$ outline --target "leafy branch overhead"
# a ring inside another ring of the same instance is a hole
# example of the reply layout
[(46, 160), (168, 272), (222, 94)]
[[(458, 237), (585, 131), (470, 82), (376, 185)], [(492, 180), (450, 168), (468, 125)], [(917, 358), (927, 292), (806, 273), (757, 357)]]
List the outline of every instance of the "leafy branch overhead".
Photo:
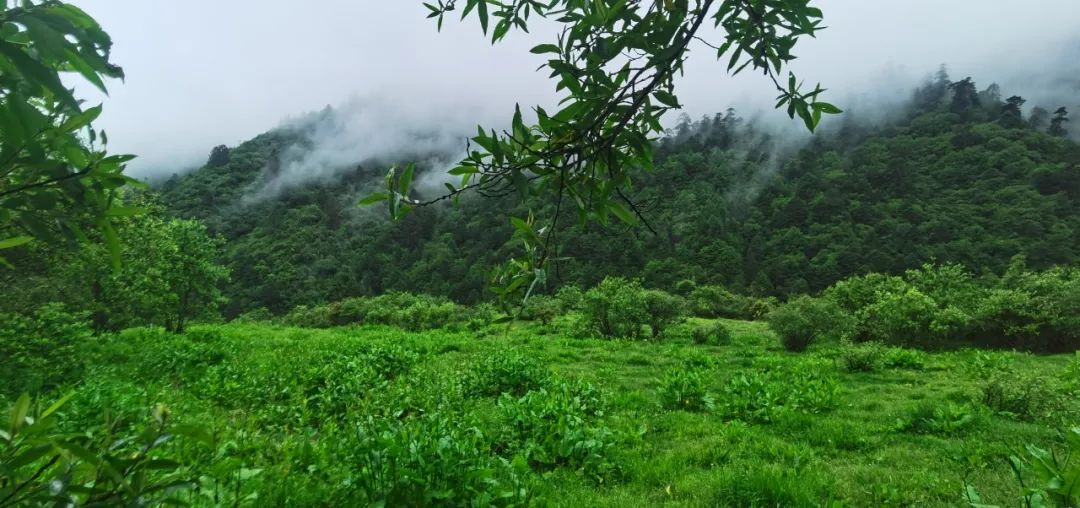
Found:
[(663, 132), (662, 115), (681, 106), (674, 84), (692, 48), (706, 47), (735, 75), (749, 67), (770, 78), (778, 93), (776, 107), (785, 107), (790, 117), (798, 116), (812, 132), (824, 114), (840, 113), (840, 109), (819, 99), (823, 88), (806, 89), (793, 73), (783, 77), (784, 66), (796, 57), (791, 51), (801, 36), (813, 36), (820, 27), (822, 11), (809, 5), (809, 0), (669, 0), (650, 2), (627, 0), (466, 0), (440, 0), (435, 4), (425, 4), (441, 29), (444, 19), (460, 8), (462, 20), (473, 15), (495, 44), (513, 30), (529, 31), (529, 23), (539, 17), (562, 25), (555, 42), (534, 46), (531, 53), (550, 56), (545, 66), (563, 97), (556, 112), (535, 106), (536, 123), (527, 125), (520, 108), (516, 108), (509, 129), (499, 132), (478, 127), (464, 159), (448, 173), (461, 178), (459, 185), (448, 185), (448, 193), (430, 200), (415, 200), (409, 193), (410, 170), (388, 175), (387, 192), (365, 198), (364, 203), (389, 200), (391, 216), (398, 218), (416, 206), (424, 206), (471, 191), (487, 196), (543, 194), (554, 196), (555, 212), (529, 273), (541, 269), (548, 258), (556, 223), (564, 205), (576, 208), (580, 222), (594, 219), (606, 224), (611, 216), (628, 223), (646, 222), (641, 211), (627, 195), (634, 171), (652, 168), (652, 142)]
[(5, 8), (0, 13), (0, 250), (21, 245), (34, 239), (84, 241), (88, 238), (83, 226), (93, 223), (103, 234), (117, 263), (120, 244), (109, 217), (136, 214), (141, 210), (119, 207), (117, 192), (120, 187), (138, 182), (122, 174), (124, 164), (134, 157), (129, 155), (108, 155), (103, 148), (108, 141), (104, 132), (93, 129), (92, 122), (101, 114), (101, 106), (86, 107), (61, 80), (63, 74), (77, 74), (101, 91), (106, 93), (105, 78), (123, 78), (123, 71), (108, 60), (112, 41), (95, 20), (77, 7), (58, 1), (47, 0), (39, 2), (20, 2), (20, 7)]

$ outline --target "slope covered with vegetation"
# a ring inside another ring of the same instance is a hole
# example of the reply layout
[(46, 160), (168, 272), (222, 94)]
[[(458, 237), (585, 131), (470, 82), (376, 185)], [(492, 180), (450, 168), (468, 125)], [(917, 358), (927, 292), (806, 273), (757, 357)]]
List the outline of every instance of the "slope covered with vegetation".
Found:
[[(1075, 262), (1080, 252), (1080, 146), (1049, 130), (1045, 113), (1014, 114), (993, 86), (975, 95), (970, 103), (958, 103), (943, 74), (916, 92), (911, 105), (887, 122), (862, 122), (855, 116), (813, 138), (798, 150), (783, 149), (779, 138), (730, 112), (694, 122), (685, 119), (657, 148), (655, 172), (636, 175), (634, 196), (654, 231), (592, 224), (559, 232), (559, 262), (549, 272), (549, 291), (568, 283), (589, 287), (608, 274), (642, 278), (648, 286), (671, 290), (682, 281), (723, 285), (745, 294), (783, 296), (820, 290), (847, 276), (871, 272), (896, 273), (929, 262), (956, 262), (979, 274), (1002, 274), (1012, 257), (1022, 254), (1035, 269)], [(356, 200), (376, 185), (386, 163), (371, 160), (331, 177), (316, 179), (269, 196), (259, 192), (280, 170), (282, 154), (312, 142), (299, 128), (264, 134), (229, 151), (219, 148), (208, 166), (162, 185), (162, 197), (172, 214), (201, 219), (227, 240), (226, 264), (233, 271), (228, 316), (262, 307), (279, 314), (297, 306), (395, 290), (419, 291), (469, 303), (487, 299), (488, 270), (493, 264), (517, 253), (510, 226), (502, 214), (510, 199), (467, 197), (459, 207), (436, 206), (419, 209), (399, 223), (385, 221), (378, 211), (354, 209)], [(530, 205), (552, 215), (554, 206), (539, 196)], [(574, 223), (573, 213), (564, 209), (565, 223)]]

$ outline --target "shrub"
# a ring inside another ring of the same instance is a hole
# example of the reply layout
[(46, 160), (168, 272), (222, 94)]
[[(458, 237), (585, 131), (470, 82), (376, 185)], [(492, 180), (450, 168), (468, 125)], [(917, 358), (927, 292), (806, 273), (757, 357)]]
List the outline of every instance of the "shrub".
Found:
[(982, 402), (997, 414), (1025, 420), (1034, 420), (1051, 416), (1060, 409), (1055, 392), (1043, 378), (1032, 376), (1009, 376), (999, 375), (987, 383), (982, 390)]
[(586, 476), (601, 481), (618, 468), (610, 458), (615, 435), (601, 420), (603, 413), (599, 396), (592, 386), (578, 382), (559, 381), (546, 388), (530, 391), (519, 398), (504, 394), (498, 403), (504, 427), (497, 444), (503, 448), (521, 455), (535, 468), (545, 469), (561, 466), (572, 467)]
[(681, 298), (675, 296), (659, 290), (646, 290), (644, 294), (644, 308), (647, 315), (652, 337), (655, 339), (663, 336), (666, 329), (683, 316), (685, 306)]
[(259, 307), (243, 313), (237, 316), (233, 320), (234, 322), (247, 323), (269, 322), (274, 319), (274, 315), (265, 307)]
[(599, 284), (585, 293), (583, 299), (583, 316), (594, 332), (605, 338), (639, 338), (646, 313), (644, 292), (638, 282), (616, 277), (607, 277)]
[(498, 313), (497, 307), (494, 304), (486, 302), (482, 302), (465, 308), (462, 317), (465, 328), (471, 331), (479, 331), (492, 324), (495, 320)]
[(775, 308), (779, 306), (779, 300), (775, 297), (769, 297), (763, 298), (756, 298), (752, 300), (748, 308), (749, 319), (760, 320), (767, 319), (769, 315)]
[(922, 434), (956, 434), (968, 430), (976, 425), (979, 420), (979, 415), (976, 409), (968, 404), (960, 404), (949, 401), (923, 401), (912, 412), (908, 417), (898, 421), (898, 429), (907, 432)]
[(407, 421), (369, 419), (359, 427), (351, 456), (357, 460), (351, 483), (363, 493), (371, 506), (399, 506), (525, 504), (528, 496), (513, 467), (485, 451), (491, 447), (482, 434), (476, 431), (473, 423), (436, 413)]
[(467, 372), (464, 379), (464, 390), (467, 395), (478, 396), (493, 396), (507, 393), (516, 396), (520, 396), (531, 390), (537, 389), (548, 383), (549, 371), (536, 363), (533, 359), (518, 351), (499, 351), (487, 355)]
[(1010, 354), (1003, 352), (978, 350), (967, 364), (966, 367), (975, 377), (984, 379), (1005, 372), (1011, 372), (1013, 359)]
[(556, 300), (559, 302), (561, 312), (564, 313), (581, 309), (583, 305), (583, 301), (584, 295), (581, 289), (575, 285), (566, 285), (559, 288), (555, 295)]
[(771, 422), (783, 413), (792, 412), (811, 414), (823, 412), (835, 408), (839, 400), (840, 386), (836, 379), (810, 364), (783, 365), (736, 375), (727, 382), (717, 402), (720, 412), (726, 417), (751, 422)]
[(691, 332), (691, 336), (694, 343), (699, 344), (716, 346), (730, 344), (732, 340), (732, 335), (729, 329), (721, 323), (711, 323), (711, 324), (695, 327)]
[(886, 350), (883, 357), (883, 365), (888, 368), (896, 368), (916, 370), (920, 370), (924, 368), (926, 363), (926, 355), (923, 351), (894, 347)]
[(856, 344), (845, 347), (838, 358), (842, 368), (849, 372), (873, 372), (879, 370), (884, 366), (887, 350), (879, 344), (871, 343)]
[(660, 381), (660, 389), (659, 393), (662, 406), (666, 409), (675, 410), (700, 411), (713, 408), (713, 400), (707, 391), (704, 377), (701, 371), (680, 368), (668, 372)]
[(966, 337), (971, 327), (973, 309), (981, 297), (981, 291), (967, 272), (957, 265), (932, 266), (925, 265), (919, 269), (906, 271), (905, 278), (875, 274), (853, 277), (840, 282), (825, 291), (824, 295), (856, 318), (848, 338), (858, 341), (879, 341), (893, 344), (931, 346), (937, 346), (946, 341), (954, 341)]
[(286, 325), (323, 328), (353, 324), (377, 324), (395, 326), (403, 329), (415, 331), (434, 329), (452, 326), (464, 325), (470, 320), (466, 309), (444, 298), (400, 292), (392, 292), (374, 297), (361, 297), (349, 298), (329, 304), (314, 307), (298, 306), (281, 319)]
[(528, 320), (538, 321), (545, 326), (550, 325), (554, 318), (560, 314), (560, 306), (559, 302), (556, 298), (545, 295), (532, 295), (526, 301), (521, 311), (521, 317)]
[(879, 341), (891, 344), (906, 345), (930, 345), (934, 344), (931, 324), (938, 307), (933, 299), (912, 286), (902, 291), (893, 293), (879, 293), (877, 300), (859, 311), (856, 315), (859, 321), (859, 340)]
[(800, 352), (805, 350), (813, 343), (832, 338), (837, 338), (843, 335), (843, 331), (849, 322), (847, 315), (831, 300), (806, 296), (800, 296), (779, 307), (769, 315), (769, 326), (779, 337), (784, 348), (789, 351)]
[(677, 282), (676, 283), (673, 288), (673, 292), (678, 295), (686, 297), (690, 295), (697, 287), (696, 281), (688, 279), (684, 279)]
[(76, 380), (81, 374), (83, 366), (78, 350), (92, 335), (88, 314), (69, 312), (61, 303), (48, 303), (35, 310), (31, 315), (13, 314), (0, 314), (0, 390), (0, 394), (15, 395), (24, 392), (35, 393), (51, 389)]
[(326, 305), (310, 307), (306, 305), (298, 305), (280, 319), (284, 325), (311, 328), (328, 328), (334, 325), (330, 315), (330, 309)]
[(692, 314), (699, 317), (712, 318), (751, 319), (752, 315), (750, 309), (752, 302), (751, 298), (733, 293), (720, 286), (699, 286), (691, 291), (688, 298)]
[(1059, 352), (1080, 350), (1080, 269), (1056, 267), (1043, 272), (1028, 272), (1014, 265), (1002, 280), (1003, 287), (990, 292), (975, 312), (976, 331), (981, 340), (992, 345), (1038, 351)]

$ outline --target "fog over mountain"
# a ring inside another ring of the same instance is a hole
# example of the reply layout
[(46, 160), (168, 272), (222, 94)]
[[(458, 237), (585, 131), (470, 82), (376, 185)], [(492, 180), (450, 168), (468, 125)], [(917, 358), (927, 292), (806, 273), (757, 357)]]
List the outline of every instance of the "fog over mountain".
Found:
[[(316, 177), (353, 158), (391, 156), (411, 133), (425, 133), (423, 142), (453, 149), (455, 140), (479, 123), (497, 126), (509, 120), (514, 103), (552, 105), (557, 98), (545, 74), (534, 72), (543, 59), (527, 49), (554, 34), (553, 27), (536, 26), (531, 35), (515, 34), (493, 47), (473, 24), (447, 23), (439, 34), (420, 2), (368, 2), (353, 0), (328, 0), (312, 4), (272, 0), (166, 2), (162, 0), (85, 0), (79, 4), (99, 19), (115, 40), (114, 59), (126, 68), (127, 81), (113, 84), (100, 125), (108, 130), (114, 151), (140, 155), (128, 171), (145, 179), (198, 167), (214, 145), (233, 144), (331, 104), (340, 112), (338, 127), (322, 133), (330, 142), (307, 155), (294, 154), (293, 169)], [(793, 68), (803, 79), (830, 87), (830, 100), (852, 111), (876, 115), (905, 100), (912, 86), (945, 62), (954, 80), (971, 74), (983, 88), (996, 78), (1005, 90), (1022, 93), (1032, 106), (1080, 108), (1080, 73), (1080, 45), (1074, 31), (1080, 24), (1080, 7), (1073, 0), (1046, 0), (1020, 6), (1008, 1), (954, 1), (860, 2), (821, 0), (827, 26), (817, 39), (802, 39)], [(748, 74), (730, 79), (707, 47), (698, 46), (679, 85), (680, 98), (692, 118), (734, 106), (745, 113), (768, 108), (775, 93), (759, 76)], [(761, 118), (780, 125), (788, 121), (782, 112), (764, 111)]]

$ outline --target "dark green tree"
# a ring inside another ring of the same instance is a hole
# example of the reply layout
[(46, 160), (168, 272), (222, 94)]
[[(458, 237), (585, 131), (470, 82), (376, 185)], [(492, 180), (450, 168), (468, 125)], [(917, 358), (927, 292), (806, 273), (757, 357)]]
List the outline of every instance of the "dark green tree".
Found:
[(1050, 124), (1047, 133), (1053, 136), (1062, 137), (1066, 137), (1068, 134), (1065, 124), (1069, 122), (1068, 113), (1065, 107), (1059, 107), (1054, 113), (1050, 121)]
[(1005, 103), (1002, 107), (999, 119), (999, 123), (1008, 128), (1021, 128), (1026, 125), (1023, 119), (1021, 107), (1026, 101), (1020, 96), (1014, 95), (1006, 99)]
[(948, 84), (948, 89), (952, 92), (952, 96), (950, 108), (953, 112), (961, 114), (968, 112), (980, 105), (980, 99), (977, 91), (976, 86), (971, 77), (967, 77), (962, 80)]
[(1034, 107), (1029, 115), (1027, 122), (1028, 127), (1034, 130), (1044, 131), (1048, 128), (1050, 116), (1050, 112), (1044, 108), (1038, 106)]

